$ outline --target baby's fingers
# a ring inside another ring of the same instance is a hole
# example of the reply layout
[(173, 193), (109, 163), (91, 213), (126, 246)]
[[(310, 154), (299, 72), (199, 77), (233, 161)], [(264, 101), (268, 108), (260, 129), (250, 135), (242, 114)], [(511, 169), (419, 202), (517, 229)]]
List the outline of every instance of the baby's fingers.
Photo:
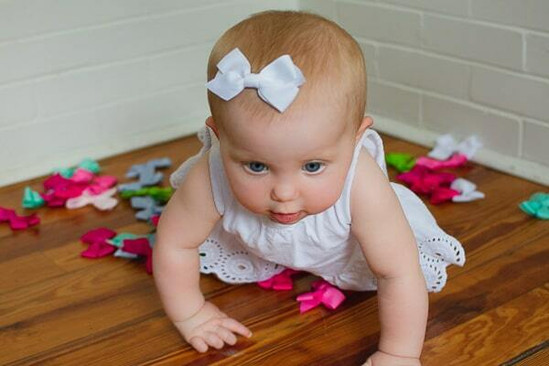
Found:
[(200, 337), (194, 337), (189, 340), (190, 345), (199, 352), (202, 353), (206, 352), (208, 350), (208, 346), (204, 340)]
[(250, 337), (252, 336), (252, 332), (246, 327), (237, 321), (231, 318), (227, 318), (222, 320), (221, 325), (222, 326), (232, 331), (233, 332), (249, 338)]
[(207, 331), (208, 332), (204, 332), (204, 338), (207, 344), (217, 349), (219, 349), (223, 348), (224, 344), (223, 340), (221, 339), (219, 335), (213, 332)]
[(223, 327), (218, 327), (217, 332), (217, 333), (224, 342), (229, 345), (235, 345), (237, 341), (236, 337), (232, 332), (227, 329)]

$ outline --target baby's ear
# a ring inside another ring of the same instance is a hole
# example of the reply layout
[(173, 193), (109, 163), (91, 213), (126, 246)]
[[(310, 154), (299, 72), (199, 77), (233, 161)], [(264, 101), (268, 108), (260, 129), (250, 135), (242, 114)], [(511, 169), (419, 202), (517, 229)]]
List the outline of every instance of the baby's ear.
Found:
[(218, 139), (219, 139), (219, 135), (217, 126), (216, 126), (215, 122), (212, 117), (213, 116), (210, 116), (206, 119), (205, 124), (212, 129)]
[(370, 128), (373, 124), (373, 120), (371, 117), (367, 116), (365, 116), (358, 129), (357, 130), (355, 138), (358, 141), (365, 131), (366, 129)]

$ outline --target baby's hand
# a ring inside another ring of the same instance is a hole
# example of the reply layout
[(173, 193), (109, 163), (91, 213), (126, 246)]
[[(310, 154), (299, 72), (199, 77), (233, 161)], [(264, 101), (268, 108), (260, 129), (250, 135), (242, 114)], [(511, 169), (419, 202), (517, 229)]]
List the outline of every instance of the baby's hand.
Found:
[(377, 351), (371, 356), (366, 361), (363, 366), (421, 366), (420, 360), (416, 358), (401, 357), (392, 355), (379, 351)]
[(249, 338), (252, 334), (250, 330), (237, 321), (229, 317), (218, 309), (215, 305), (209, 302), (205, 302), (201, 309), (193, 316), (183, 321), (176, 321), (174, 324), (189, 344), (199, 352), (203, 353), (207, 351), (209, 346), (219, 349), (223, 348), (224, 344), (234, 345), (237, 340), (234, 332)]

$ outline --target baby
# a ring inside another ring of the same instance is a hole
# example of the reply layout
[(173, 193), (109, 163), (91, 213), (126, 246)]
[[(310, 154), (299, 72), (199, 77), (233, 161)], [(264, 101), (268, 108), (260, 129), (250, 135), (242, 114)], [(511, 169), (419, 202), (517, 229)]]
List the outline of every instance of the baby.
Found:
[(288, 268), (310, 272), (343, 289), (360, 291), (377, 290), (381, 331), (378, 350), (366, 362), (375, 365), (418, 365), (424, 339), (428, 309), (427, 291), (439, 291), (446, 282), (446, 266), (451, 263), (463, 265), (465, 258), (460, 243), (440, 229), (423, 203), (408, 188), (388, 182), (381, 139), (370, 127), (373, 121), (365, 116), (366, 72), (361, 49), (352, 37), (335, 23), (318, 16), (300, 12), (270, 11), (254, 15), (231, 28), (217, 41), (210, 55), (208, 67), (208, 98), (211, 114), (199, 136), (204, 146), (198, 154), (184, 163), (170, 178), (177, 190), (160, 218), (154, 256), (154, 277), (167, 314), (188, 343), (200, 352), (237, 343), (236, 334), (251, 337), (250, 329), (225, 314), (204, 298), (199, 286), (200, 272), (216, 274), (221, 280), (231, 283), (245, 283), (263, 281)]

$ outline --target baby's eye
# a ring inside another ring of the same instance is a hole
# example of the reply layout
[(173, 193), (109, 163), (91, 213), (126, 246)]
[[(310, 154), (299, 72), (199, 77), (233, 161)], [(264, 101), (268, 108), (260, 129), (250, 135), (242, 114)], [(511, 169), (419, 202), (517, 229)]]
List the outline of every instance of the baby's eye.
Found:
[(305, 164), (304, 164), (302, 168), (302, 169), (308, 173), (318, 173), (322, 171), (325, 167), (325, 164), (320, 162), (309, 162)]
[(258, 162), (248, 162), (250, 163), (245, 163), (244, 166), (246, 170), (253, 174), (257, 174), (262, 173), (268, 170), (268, 168), (264, 163)]

